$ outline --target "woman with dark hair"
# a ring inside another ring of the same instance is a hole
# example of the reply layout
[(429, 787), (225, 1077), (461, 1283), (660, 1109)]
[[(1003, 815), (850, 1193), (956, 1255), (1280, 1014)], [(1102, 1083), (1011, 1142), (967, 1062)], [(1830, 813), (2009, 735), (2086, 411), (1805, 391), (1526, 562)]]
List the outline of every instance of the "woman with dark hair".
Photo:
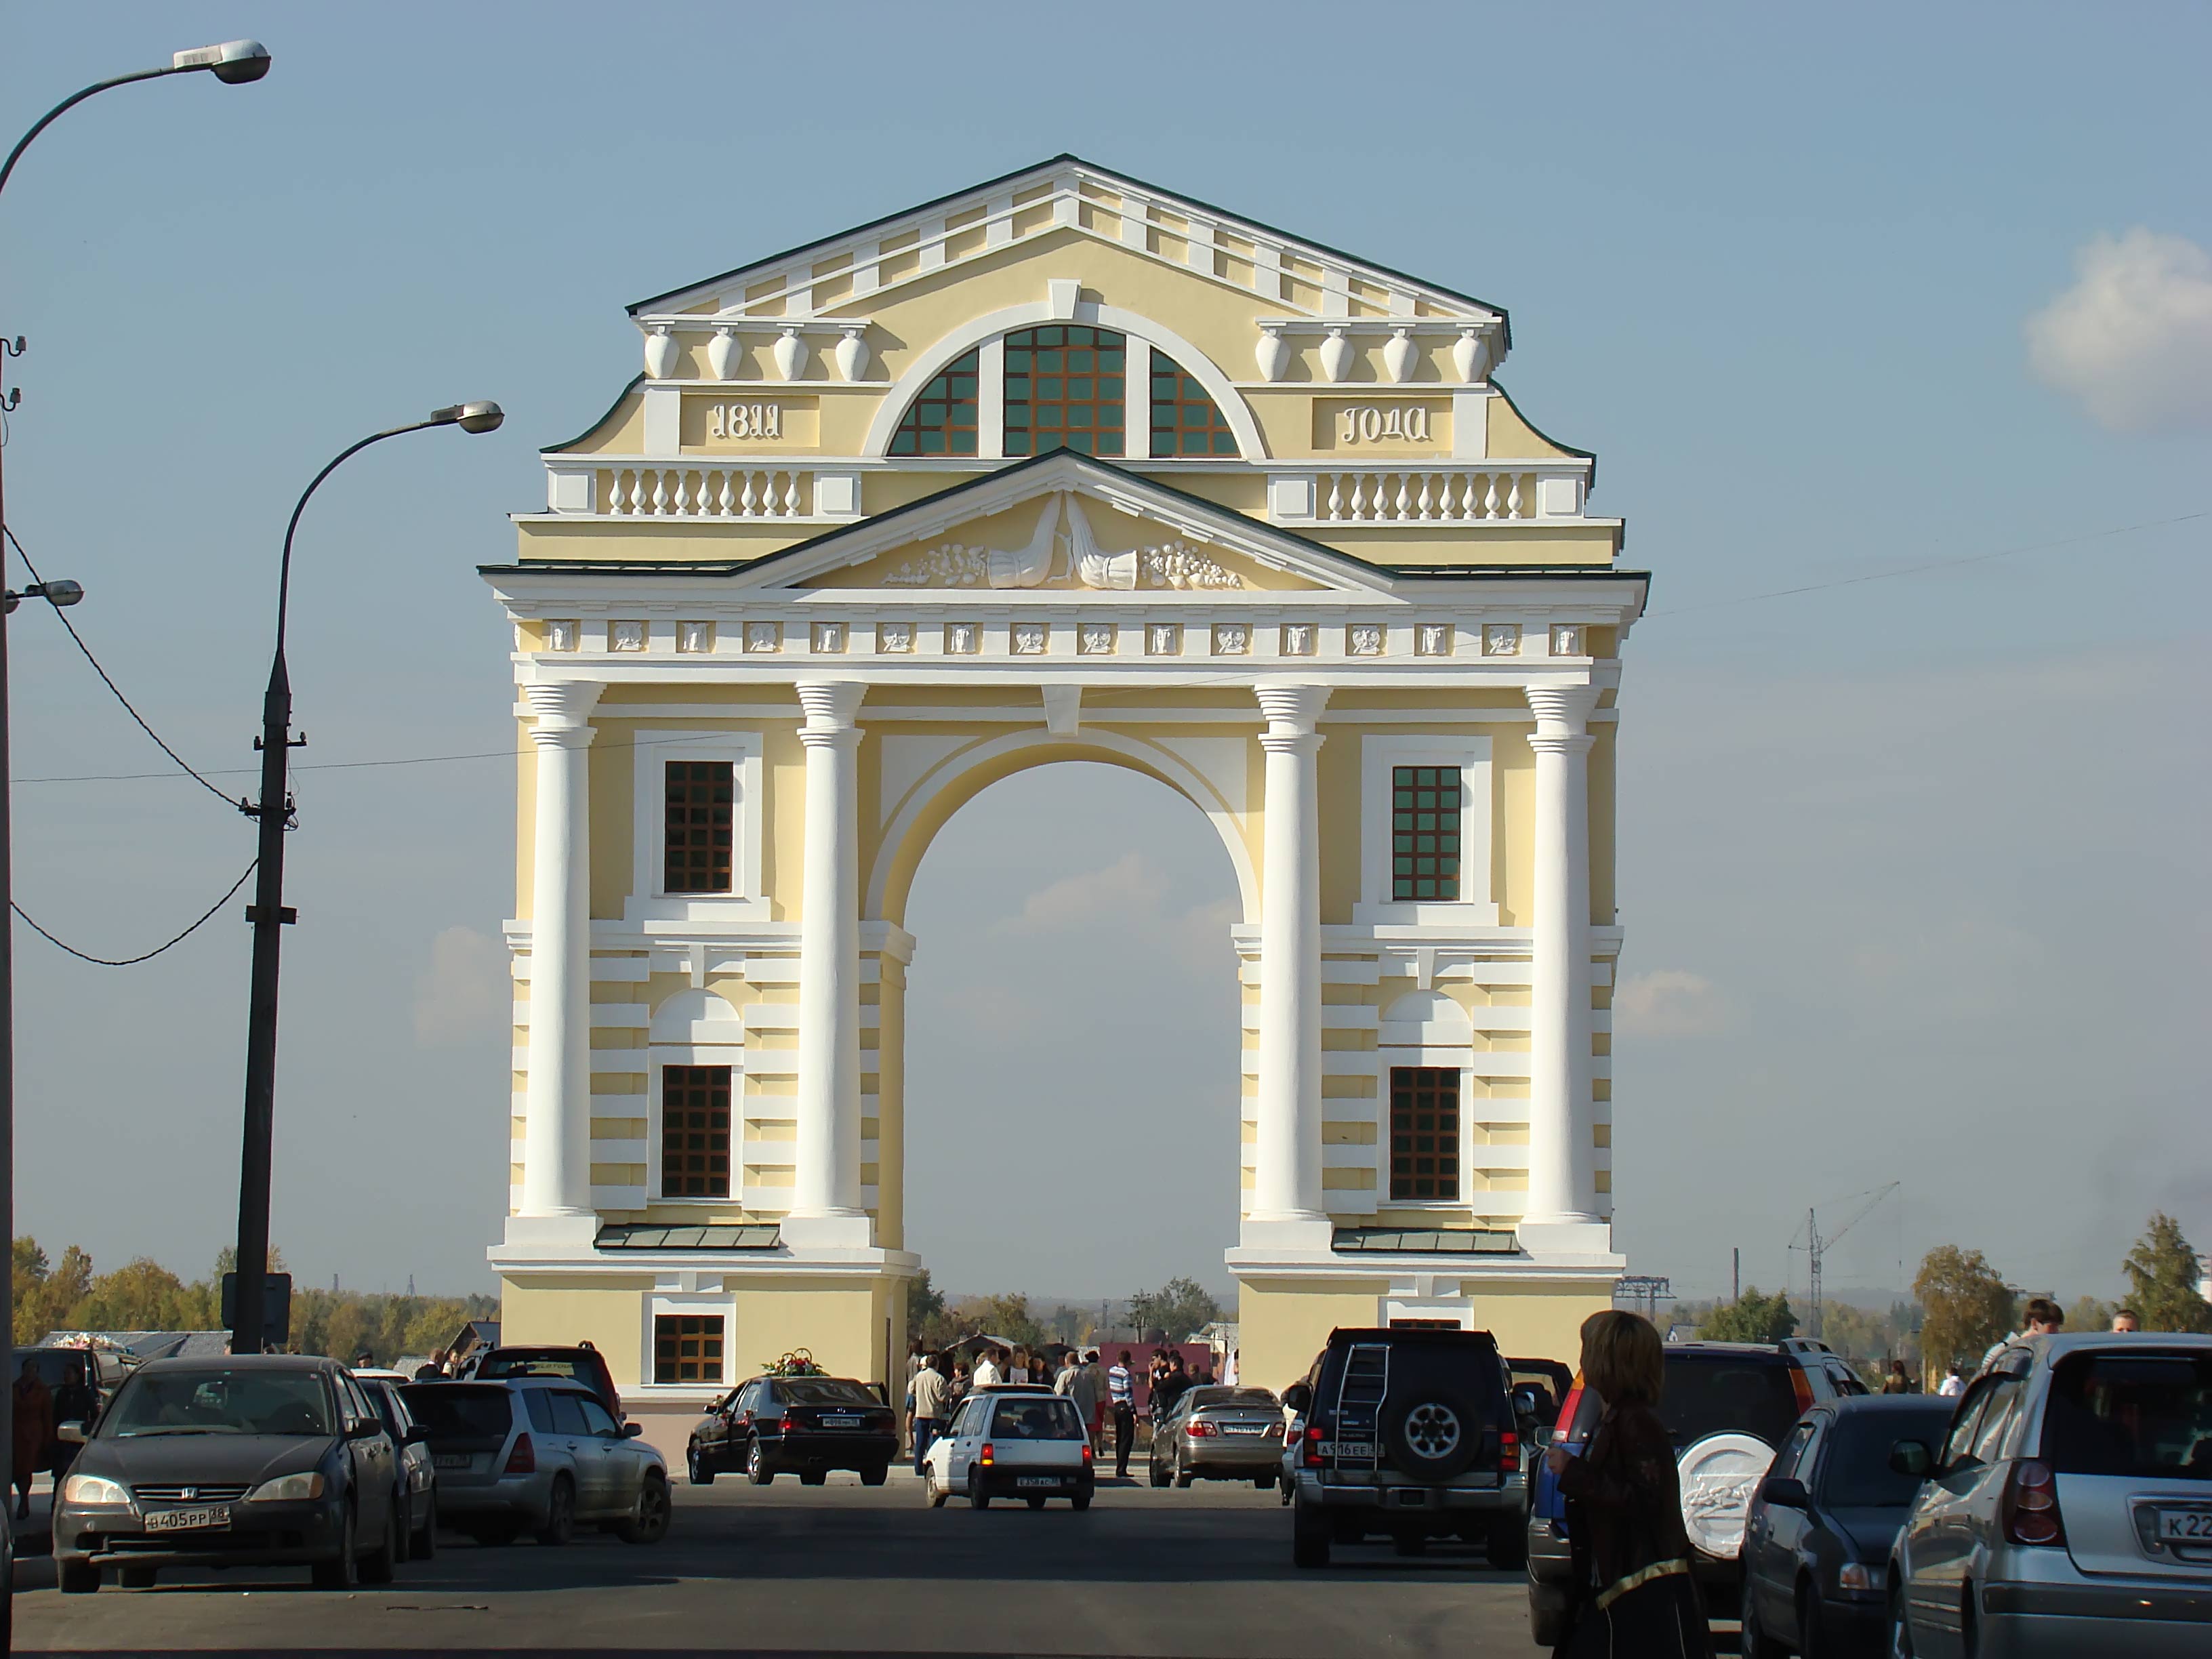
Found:
[(1682, 1519), (1674, 1449), (1656, 1407), (1664, 1379), (1663, 1346), (1655, 1327), (1639, 1315), (1612, 1309), (1591, 1316), (1582, 1327), (1583, 1382), (1603, 1401), (1605, 1408), (1584, 1455), (1575, 1457), (1555, 1445), (1545, 1455), (1566, 1500), (1577, 1598), (1565, 1639), (1555, 1651), (1563, 1659), (1636, 1656), (1640, 1659), (1709, 1659), (1713, 1650), (1698, 1590), (1688, 1572), (1691, 1549)]

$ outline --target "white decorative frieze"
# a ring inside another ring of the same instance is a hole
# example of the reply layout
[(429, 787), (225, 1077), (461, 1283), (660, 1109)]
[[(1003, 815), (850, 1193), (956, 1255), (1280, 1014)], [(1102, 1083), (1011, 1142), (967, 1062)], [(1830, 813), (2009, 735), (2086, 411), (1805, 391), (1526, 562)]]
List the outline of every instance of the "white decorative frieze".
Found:
[(1044, 504), (1027, 545), (1007, 550), (948, 542), (902, 562), (882, 579), (886, 586), (1029, 588), (1063, 583), (1102, 591), (1132, 591), (1139, 587), (1178, 589), (1236, 589), (1244, 586), (1243, 578), (1182, 539), (1109, 554), (1098, 548), (1080, 502), (1063, 490)]
[(882, 579), (886, 586), (974, 586), (989, 585), (991, 550), (948, 543), (902, 562)]
[(1212, 630), (1212, 655), (1249, 655), (1251, 629), (1249, 624), (1238, 623), (1215, 624)]
[(771, 622), (751, 622), (745, 624), (744, 631), (744, 649), (750, 653), (775, 653), (781, 649), (782, 629), (781, 623)]
[(710, 653), (714, 649), (714, 624), (705, 622), (679, 622), (677, 626), (676, 647), (679, 653), (694, 654)]
[(1282, 655), (1297, 657), (1316, 655), (1318, 629), (1312, 623), (1297, 623), (1283, 624), (1280, 630), (1279, 649)]
[(571, 652), (578, 649), (579, 622), (573, 620), (555, 620), (545, 623), (545, 644), (548, 650), (558, 652)]
[(1038, 622), (1018, 622), (1012, 625), (1011, 631), (1012, 651), (1016, 654), (1041, 655), (1046, 652), (1049, 636), (1048, 624)]
[(1484, 624), (1482, 632), (1483, 654), (1486, 657), (1508, 657), (1520, 655), (1522, 635), (1520, 624), (1492, 623)]
[(609, 649), (616, 653), (641, 652), (645, 649), (647, 636), (647, 625), (643, 621), (619, 620), (609, 623)]
[(885, 622), (878, 626), (878, 649), (879, 653), (889, 654), (910, 653), (913, 648), (915, 629), (912, 623), (904, 622)]
[(841, 654), (847, 649), (847, 627), (842, 623), (817, 623), (812, 624), (811, 649), (816, 654)]
[(1435, 657), (1452, 655), (1454, 630), (1449, 623), (1419, 623), (1415, 629), (1415, 648), (1417, 655)]
[(1170, 623), (1156, 623), (1148, 625), (1146, 630), (1146, 654), (1156, 656), (1174, 656), (1181, 653), (1182, 625)]
[(1382, 655), (1385, 641), (1385, 629), (1378, 624), (1350, 624), (1346, 631), (1346, 649), (1349, 655), (1358, 657), (1370, 657)]
[(1109, 623), (1084, 623), (1078, 626), (1078, 651), (1079, 655), (1099, 656), (1113, 655), (1115, 652), (1117, 631), (1115, 624)]
[(1583, 654), (1586, 650), (1583, 629), (1575, 624), (1555, 624), (1551, 630), (1550, 655), (1556, 657), (1570, 657)]
[(946, 655), (975, 655), (979, 648), (980, 625), (973, 623), (946, 623), (945, 629), (944, 647)]

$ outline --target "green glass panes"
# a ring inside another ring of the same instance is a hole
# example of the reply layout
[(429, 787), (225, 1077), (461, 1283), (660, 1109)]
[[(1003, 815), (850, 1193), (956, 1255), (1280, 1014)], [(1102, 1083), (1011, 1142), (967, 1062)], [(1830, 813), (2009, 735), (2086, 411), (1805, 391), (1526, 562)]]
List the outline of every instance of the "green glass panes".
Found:
[(1392, 810), (1392, 896), (1395, 900), (1457, 901), (1461, 893), (1462, 771), (1457, 766), (1394, 767)]
[(1151, 419), (1151, 455), (1156, 458), (1239, 455), (1236, 439), (1215, 404), (1195, 379), (1156, 349), (1152, 356)]
[(1456, 1201), (1459, 1197), (1460, 1073), (1451, 1067), (1392, 1067), (1390, 1073), (1390, 1197), (1395, 1200)]
[(955, 361), (927, 385), (908, 410), (892, 439), (889, 453), (902, 456), (973, 456), (977, 454), (979, 354), (972, 350)]
[(1088, 326), (1058, 325), (1012, 332), (1005, 340), (1004, 453), (1010, 457), (1041, 454), (1062, 447), (1089, 454), (1119, 457), (1125, 454), (1126, 355), (1123, 336)]

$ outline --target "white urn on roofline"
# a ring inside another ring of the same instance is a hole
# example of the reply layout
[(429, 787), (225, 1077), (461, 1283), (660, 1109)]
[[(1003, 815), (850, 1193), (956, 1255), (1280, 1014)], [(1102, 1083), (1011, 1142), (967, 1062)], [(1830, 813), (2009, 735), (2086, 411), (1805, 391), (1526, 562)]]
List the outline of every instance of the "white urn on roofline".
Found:
[(1479, 331), (1472, 327), (1462, 330), (1451, 349), (1452, 362), (1459, 380), (1464, 384), (1475, 384), (1482, 379), (1486, 370), (1487, 348)]
[(864, 325), (845, 327), (834, 352), (834, 358), (840, 377), (847, 382), (860, 381), (867, 374), (870, 359), (870, 350), (864, 336)]
[(1418, 352), (1407, 328), (1396, 328), (1383, 348), (1382, 361), (1389, 380), (1394, 384), (1403, 384), (1411, 379)]
[(1332, 384), (1344, 381), (1352, 362), (1353, 349), (1344, 328), (1329, 328), (1320, 349), (1319, 358), (1325, 379)]
[(655, 325), (648, 335), (645, 343), (645, 365), (647, 376), (655, 380), (665, 380), (674, 373), (680, 348), (667, 325)]
[(786, 381), (797, 380), (803, 373), (808, 359), (809, 349), (796, 326), (786, 326), (781, 330), (773, 349), (773, 356), (780, 378)]
[(715, 330), (708, 349), (708, 362), (712, 378), (719, 381), (727, 381), (737, 378), (736, 371), (741, 360), (742, 346), (733, 328), (720, 327)]
[(1291, 350), (1279, 328), (1264, 327), (1255, 349), (1257, 365), (1262, 379), (1270, 383), (1279, 381), (1287, 368)]

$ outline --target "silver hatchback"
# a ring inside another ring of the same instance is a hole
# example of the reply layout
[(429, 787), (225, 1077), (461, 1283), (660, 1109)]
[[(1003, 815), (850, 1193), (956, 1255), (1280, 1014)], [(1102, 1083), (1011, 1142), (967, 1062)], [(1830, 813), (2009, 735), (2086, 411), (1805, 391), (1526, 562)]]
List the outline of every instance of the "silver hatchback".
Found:
[(2148, 1333), (2061, 1335), (2016, 1342), (2000, 1353), (1963, 1395), (1941, 1447), (1900, 1440), (1891, 1454), (1898, 1472), (1926, 1477), (1892, 1548), (1887, 1572), (1891, 1653), (1945, 1659), (2125, 1653), (2132, 1659), (2212, 1653), (2212, 1336)]

